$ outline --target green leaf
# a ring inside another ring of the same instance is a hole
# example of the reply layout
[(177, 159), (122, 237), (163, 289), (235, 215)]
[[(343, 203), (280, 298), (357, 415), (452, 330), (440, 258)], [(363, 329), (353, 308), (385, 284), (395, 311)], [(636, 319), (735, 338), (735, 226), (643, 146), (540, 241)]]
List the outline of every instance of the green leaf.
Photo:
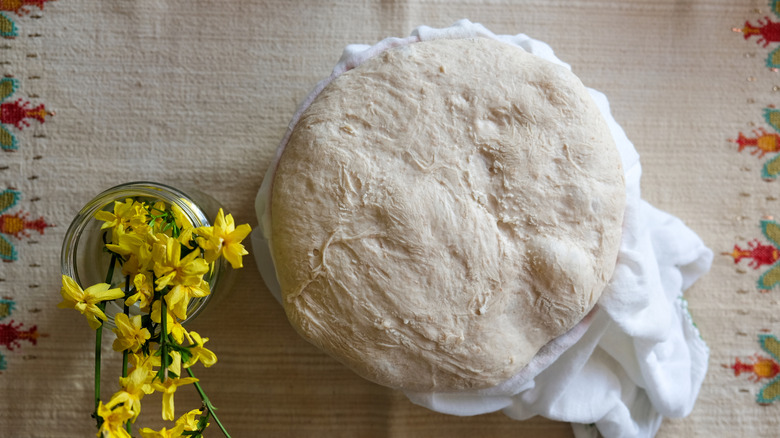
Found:
[(13, 38), (18, 36), (17, 29), (14, 22), (4, 14), (0, 12), (0, 36), (7, 38)]
[(14, 151), (18, 149), (18, 148), (15, 136), (3, 126), (0, 126), (0, 147), (5, 151)]
[[(776, 179), (780, 173), (780, 155), (777, 156), (770, 160), (765, 163), (762, 169), (762, 177), (765, 179)], [(777, 49), (780, 50), (780, 48)]]
[(771, 108), (766, 108), (764, 111), (764, 115), (765, 121), (777, 131), (780, 132), (780, 110)]
[(761, 223), (762, 231), (765, 237), (773, 243), (776, 248), (780, 248), (780, 225), (776, 222), (768, 220), (762, 220)]
[(21, 197), (21, 193), (17, 191), (9, 189), (7, 189), (0, 192), (0, 213), (1, 213), (11, 208), (18, 202)]
[(780, 263), (777, 263), (770, 268), (770, 269), (760, 276), (757, 282), (758, 288), (764, 290), (769, 290), (778, 285), (780, 285)]
[(759, 344), (763, 350), (772, 356), (775, 360), (780, 361), (780, 341), (774, 335), (764, 334), (759, 334), (758, 339)]
[(12, 243), (8, 239), (2, 235), (0, 235), (0, 259), (7, 261), (15, 261), (18, 256), (16, 249)]
[(17, 81), (12, 78), (2, 78), (0, 81), (0, 101), (4, 100), (10, 96), (14, 93), (17, 87)]
[(756, 398), (758, 403), (765, 404), (771, 403), (780, 399), (780, 377), (774, 379), (764, 386), (758, 393)]

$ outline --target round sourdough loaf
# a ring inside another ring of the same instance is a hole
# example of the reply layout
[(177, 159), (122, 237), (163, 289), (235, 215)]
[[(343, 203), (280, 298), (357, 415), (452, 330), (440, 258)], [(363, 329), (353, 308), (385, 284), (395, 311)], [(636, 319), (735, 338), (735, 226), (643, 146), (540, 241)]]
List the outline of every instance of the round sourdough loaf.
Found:
[(287, 316), (300, 335), (365, 377), (380, 384), (412, 391), (448, 391), (492, 387), (520, 371), (546, 343), (568, 331), (590, 311), (613, 273), (620, 243), (625, 190), (619, 155), (606, 124), (584, 86), (570, 71), (502, 42), (486, 38), (423, 41), (388, 50), (333, 79), (301, 115), (278, 162), (271, 195), (272, 249)]

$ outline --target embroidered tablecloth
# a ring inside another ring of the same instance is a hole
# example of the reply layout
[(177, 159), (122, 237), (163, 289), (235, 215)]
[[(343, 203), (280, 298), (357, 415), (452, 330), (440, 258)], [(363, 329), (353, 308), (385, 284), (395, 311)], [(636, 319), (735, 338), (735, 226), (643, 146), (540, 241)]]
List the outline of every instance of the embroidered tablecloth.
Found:
[[(60, 284), (59, 250), (67, 226), (80, 207), (101, 190), (128, 181), (147, 180), (200, 189), (218, 199), (241, 222), (256, 224), (253, 201), (264, 173), (298, 103), (330, 70), (346, 44), (406, 35), (420, 24), (443, 27), (465, 17), (501, 34), (524, 33), (549, 43), (585, 84), (608, 95), (614, 115), (641, 154), (643, 199), (685, 221), (717, 254), (711, 272), (686, 292), (690, 311), (711, 351), (709, 371), (694, 412), (687, 418), (665, 421), (658, 436), (773, 436), (780, 422), (780, 261), (780, 107), (780, 8), (775, 1), (509, 1), (333, 1), (329, 2), (195, 1), (0, 0), (0, 287), (0, 436), (39, 437), (90, 436), (96, 432), (91, 418), (93, 333), (77, 313), (57, 309)], [(540, 418), (519, 422), (498, 414), (461, 418), (434, 413), (410, 403), (402, 394), (364, 381), (296, 335), (249, 260), (230, 292), (218, 298), (192, 325), (207, 337), (220, 362), (198, 374), (232, 436), (514, 436), (572, 436), (569, 425)], [(179, 412), (199, 406), (196, 394), (180, 393), (175, 401)], [(122, 366), (106, 344), (105, 370)], [(154, 400), (144, 409), (160, 414)]]

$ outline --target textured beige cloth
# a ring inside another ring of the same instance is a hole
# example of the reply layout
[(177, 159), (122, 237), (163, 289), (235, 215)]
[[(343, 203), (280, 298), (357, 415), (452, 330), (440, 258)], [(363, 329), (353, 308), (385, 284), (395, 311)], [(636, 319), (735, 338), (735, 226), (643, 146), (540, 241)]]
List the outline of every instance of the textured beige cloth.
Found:
[[(142, 179), (202, 189), (220, 200), (242, 222), (254, 222), (253, 202), (263, 174), (298, 102), (327, 74), (347, 43), (373, 43), (388, 35), (405, 35), (420, 24), (442, 27), (466, 17), (502, 34), (524, 33), (549, 43), (585, 84), (608, 95), (614, 115), (642, 156), (644, 200), (683, 219), (716, 253), (748, 248), (748, 241), (773, 246), (762, 233), (761, 220), (780, 215), (779, 183), (762, 180), (762, 165), (779, 154), (769, 148), (761, 158), (748, 143), (741, 152), (731, 139), (755, 137), (755, 128), (775, 132), (764, 118), (765, 109), (776, 102), (778, 77), (765, 63), (778, 44), (769, 31), (758, 45), (759, 33), (746, 40), (731, 28), (743, 28), (746, 20), (758, 29), (764, 16), (779, 22), (766, 1), (611, 1), (417, 2), (407, 1), (262, 2), (256, 1), (132, 1), (61, 0), (30, 4), (18, 11), (1, 11), (0, 32), (14, 31), (17, 37), (0, 39), (0, 73), (16, 86), (2, 101), (30, 111), (16, 123), (4, 106), (2, 128), (15, 138), (15, 151), (0, 150), (0, 193), (18, 193), (19, 200), (0, 214), (24, 219), (29, 237), (10, 226), (20, 222), (4, 218), (0, 248), (15, 248), (15, 260), (0, 264), (0, 366), (0, 436), (41, 437), (92, 436), (92, 332), (77, 313), (59, 310), (59, 248), (69, 221), (84, 202), (113, 184)], [(198, 374), (233, 437), (265, 436), (572, 436), (569, 425), (538, 419), (518, 423), (499, 414), (465, 418), (440, 415), (411, 404), (403, 395), (364, 381), (298, 337), (249, 262), (231, 292), (213, 304), (193, 324), (220, 358), (215, 366)], [(773, 436), (780, 422), (780, 401), (761, 407), (755, 399), (772, 382), (749, 364), (770, 357), (757, 336), (780, 335), (778, 287), (760, 294), (756, 281), (773, 266), (719, 254), (710, 273), (687, 292), (691, 312), (711, 350), (710, 371), (691, 417), (665, 422), (658, 436)], [(105, 398), (113, 391), (120, 362), (105, 343)], [(147, 424), (158, 426), (159, 398), (151, 398), (143, 405)], [(195, 395), (183, 390), (177, 397), (177, 414), (199, 406)]]

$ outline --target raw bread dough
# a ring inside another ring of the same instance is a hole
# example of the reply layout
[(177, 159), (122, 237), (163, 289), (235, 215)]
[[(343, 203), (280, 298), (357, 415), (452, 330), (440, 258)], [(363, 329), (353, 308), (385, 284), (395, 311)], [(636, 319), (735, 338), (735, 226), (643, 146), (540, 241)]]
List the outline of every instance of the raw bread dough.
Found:
[(592, 309), (613, 272), (620, 242), (625, 191), (620, 159), (607, 126), (584, 86), (570, 71), (507, 44), (487, 38), (424, 41), (386, 51), (334, 79), (301, 116), (281, 156), (274, 178), (271, 199), (272, 249), (287, 315), (299, 334), (368, 379), (387, 386), (416, 391), (448, 391), (491, 387), (516, 374), (545, 344), (569, 330)]

